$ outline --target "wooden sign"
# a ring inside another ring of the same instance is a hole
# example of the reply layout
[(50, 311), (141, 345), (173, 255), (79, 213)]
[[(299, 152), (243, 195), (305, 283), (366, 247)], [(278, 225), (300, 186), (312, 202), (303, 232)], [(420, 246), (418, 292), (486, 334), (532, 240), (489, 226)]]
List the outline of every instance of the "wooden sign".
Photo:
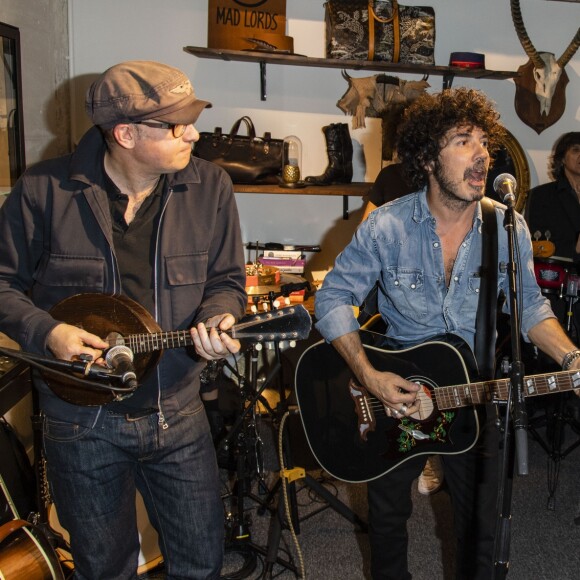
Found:
[(286, 0), (209, 0), (208, 19), (208, 48), (218, 48), (237, 50), (270, 50), (293, 51), (293, 38), (285, 36), (286, 26)]

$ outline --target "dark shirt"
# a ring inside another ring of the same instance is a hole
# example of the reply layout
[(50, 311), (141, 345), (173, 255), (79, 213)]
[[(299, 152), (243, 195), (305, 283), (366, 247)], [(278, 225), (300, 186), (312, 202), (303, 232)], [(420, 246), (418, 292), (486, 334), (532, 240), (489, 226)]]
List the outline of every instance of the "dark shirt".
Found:
[(546, 239), (546, 232), (549, 231), (550, 240), (555, 246), (555, 256), (572, 259), (576, 262), (580, 261), (580, 254), (576, 253), (575, 249), (580, 229), (580, 204), (577, 196), (566, 176), (562, 175), (555, 181), (531, 189), (528, 194), (525, 216), (533, 239), (536, 231), (541, 233), (541, 240)]
[(401, 163), (395, 163), (382, 168), (368, 193), (368, 200), (378, 207), (389, 201), (396, 199), (413, 191), (413, 188), (404, 180)]
[[(105, 173), (105, 185), (108, 196), (113, 224), (113, 237), (115, 254), (121, 276), (122, 293), (143, 306), (154, 316), (155, 310), (153, 275), (154, 270), (155, 242), (162, 202), (165, 179), (161, 176), (155, 190), (144, 200), (130, 224), (126, 223), (124, 216), (128, 203), (128, 196), (122, 193), (113, 181)], [(108, 407), (110, 411), (124, 413), (158, 407), (156, 379), (151, 375), (141, 382), (139, 389), (130, 397), (122, 401), (110, 403)]]
[(162, 175), (155, 189), (143, 202), (131, 223), (127, 224), (124, 217), (128, 202), (128, 196), (122, 193), (107, 175), (105, 185), (109, 196), (111, 213), (113, 222), (113, 237), (116, 257), (121, 277), (122, 287), (122, 293), (143, 306), (154, 316), (154, 307), (153, 268), (155, 241), (165, 180)]

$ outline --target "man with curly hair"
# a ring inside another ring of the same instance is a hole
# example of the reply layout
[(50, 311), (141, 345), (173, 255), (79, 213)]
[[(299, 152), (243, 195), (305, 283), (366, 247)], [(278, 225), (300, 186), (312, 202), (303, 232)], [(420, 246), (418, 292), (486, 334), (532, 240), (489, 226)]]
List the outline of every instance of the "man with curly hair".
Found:
[[(379, 207), (362, 222), (352, 240), (340, 255), (316, 296), (317, 328), (348, 363), (356, 381), (383, 404), (388, 415), (398, 421), (420, 414), (422, 386), (392, 372), (374, 368), (367, 357), (352, 306), (359, 306), (378, 281), (378, 310), (386, 325), (384, 343), (389, 349), (410, 347), (444, 335), (458, 337), (474, 349), (482, 263), (482, 204), (491, 155), (504, 133), (498, 114), (484, 94), (473, 89), (459, 88), (421, 96), (408, 108), (399, 130), (397, 149), (406, 177), (414, 187), (414, 192)], [(488, 579), (493, 576), (498, 462), (497, 432), (490, 417), (484, 422), (482, 405), (477, 408), (481, 427), (478, 439), (474, 430), (473, 445), (462, 454), (442, 454), (446, 484), (450, 493), (454, 514), (454, 529), (457, 540), (456, 579)], [(368, 483), (371, 570), (373, 579), (409, 580), (407, 545), (407, 522), (412, 512), (411, 485), (424, 467), (427, 454), (413, 454), (393, 469)], [(523, 217), (516, 213), (515, 226), (519, 248), (520, 300), (522, 335), (568, 369), (580, 368), (580, 353), (564, 332), (537, 284), (534, 274), (531, 239)], [(497, 293), (510, 293), (505, 265), (509, 261), (507, 238), (503, 225), (505, 206), (493, 201), (498, 233)], [(367, 437), (385, 435), (378, 430)], [(507, 300), (502, 307), (509, 314)]]

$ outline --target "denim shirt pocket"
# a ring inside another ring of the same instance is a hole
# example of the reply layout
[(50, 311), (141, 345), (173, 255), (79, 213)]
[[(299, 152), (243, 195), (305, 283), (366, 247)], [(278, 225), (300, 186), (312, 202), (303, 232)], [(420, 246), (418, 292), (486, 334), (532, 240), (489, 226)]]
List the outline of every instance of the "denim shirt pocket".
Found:
[(392, 267), (386, 269), (384, 276), (385, 287), (389, 298), (397, 310), (403, 314), (417, 316), (427, 316), (427, 303), (426, 290), (424, 282), (424, 271), (420, 269)]
[(477, 273), (470, 272), (468, 276), (467, 291), (470, 295), (471, 294), (479, 295), (481, 283), (481, 276)]

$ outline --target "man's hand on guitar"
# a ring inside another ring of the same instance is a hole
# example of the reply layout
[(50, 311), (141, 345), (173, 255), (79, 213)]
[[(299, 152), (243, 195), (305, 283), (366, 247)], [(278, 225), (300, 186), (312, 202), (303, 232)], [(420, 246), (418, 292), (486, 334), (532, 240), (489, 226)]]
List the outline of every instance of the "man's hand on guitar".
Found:
[(204, 323), (200, 323), (195, 327), (191, 327), (191, 335), (197, 353), (203, 358), (209, 360), (220, 359), (225, 357), (231, 353), (237, 353), (241, 347), (239, 340), (234, 339), (229, 336), (226, 331), (234, 325), (235, 321), (234, 317), (230, 314), (225, 314), (211, 317)]
[(72, 360), (82, 355), (89, 355), (93, 357), (93, 361), (104, 365), (104, 361), (101, 357), (102, 351), (109, 347), (109, 344), (96, 335), (88, 332), (76, 326), (62, 323), (54, 328), (47, 337), (47, 345), (49, 349), (55, 357), (64, 360)]
[(396, 374), (389, 372), (382, 372), (374, 370), (365, 377), (365, 386), (371, 392), (384, 404), (387, 414), (395, 419), (412, 415), (419, 410), (419, 403), (417, 400), (417, 394), (421, 387), (417, 384), (406, 380)]

